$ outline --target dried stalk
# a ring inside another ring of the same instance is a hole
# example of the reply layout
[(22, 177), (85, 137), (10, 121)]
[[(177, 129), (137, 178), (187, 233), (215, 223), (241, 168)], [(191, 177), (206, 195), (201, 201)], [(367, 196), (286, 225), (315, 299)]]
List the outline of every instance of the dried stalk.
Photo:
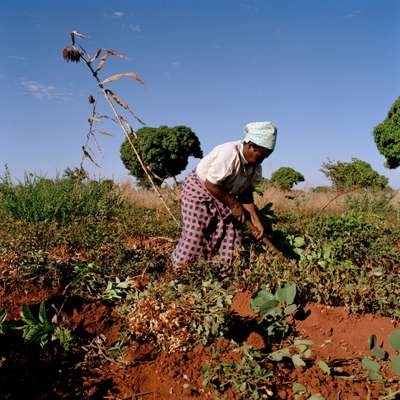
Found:
[[(118, 114), (112, 101), (115, 96), (113, 92), (105, 88), (103, 82), (104, 83), (119, 79), (124, 76), (130, 76), (143, 83), (137, 75), (133, 73), (118, 74), (112, 78), (108, 78), (102, 82), (98, 76), (98, 72), (102, 67), (109, 54), (119, 55), (119, 53), (112, 51), (108, 51), (102, 58), (100, 62), (102, 62), (101, 66), (96, 70), (92, 67), (92, 63), (100, 54), (102, 49), (98, 50), (95, 56), (91, 58), (87, 52), (80, 46), (82, 53), (78, 53), (75, 47), (75, 36), (82, 37), (86, 37), (83, 35), (75, 31), (71, 33), (72, 46), (69, 48), (64, 48), (63, 54), (65, 59), (77, 62), (82, 59), (91, 72), (98, 84), (106, 101), (110, 107), (127, 140), (151, 184), (167, 211), (178, 226), (180, 225), (179, 222), (170, 209), (159, 189), (155, 184), (151, 175), (151, 171), (140, 156), (129, 135), (133, 129), (128, 132), (127, 126), (122, 122), (126, 121)], [(132, 113), (135, 118), (142, 122), (129, 108), (125, 103), (122, 103), (122, 107)], [(91, 156), (87, 154), (83, 145), (84, 156), (93, 161)], [(91, 137), (93, 121), (91, 121), (88, 137)], [(95, 113), (95, 105), (93, 108), (93, 117)], [(79, 56), (76, 55), (77, 52)]]

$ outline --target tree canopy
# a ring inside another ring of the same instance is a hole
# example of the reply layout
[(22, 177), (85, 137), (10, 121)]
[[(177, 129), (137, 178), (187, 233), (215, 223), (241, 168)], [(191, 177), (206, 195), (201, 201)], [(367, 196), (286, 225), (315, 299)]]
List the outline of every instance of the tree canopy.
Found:
[(296, 184), (305, 180), (303, 175), (299, 172), (289, 167), (282, 167), (272, 173), (270, 181), (272, 185), (284, 190), (289, 190)]
[(369, 163), (355, 158), (353, 158), (351, 162), (339, 162), (341, 161), (333, 162), (332, 161), (322, 164), (321, 170), (331, 182), (335, 190), (344, 190), (356, 187), (373, 189), (373, 190), (385, 188), (388, 184), (388, 178), (381, 175), (373, 169)]
[[(198, 137), (189, 127), (183, 126), (167, 127), (169, 126), (160, 126), (159, 128), (153, 127), (145, 127), (140, 129), (136, 132), (136, 136), (132, 133), (130, 138), (144, 162), (158, 178), (154, 178), (155, 185), (160, 186), (167, 177), (174, 177), (183, 171), (186, 167), (190, 156), (201, 158), (203, 155)], [(130, 173), (137, 178), (138, 184), (143, 187), (148, 187), (145, 174), (130, 145), (126, 138), (120, 149), (121, 160)]]
[(400, 96), (393, 104), (389, 111), (387, 116), (384, 121), (375, 127), (373, 131), (374, 140), (379, 151), (386, 159), (385, 166), (392, 169), (400, 166)]

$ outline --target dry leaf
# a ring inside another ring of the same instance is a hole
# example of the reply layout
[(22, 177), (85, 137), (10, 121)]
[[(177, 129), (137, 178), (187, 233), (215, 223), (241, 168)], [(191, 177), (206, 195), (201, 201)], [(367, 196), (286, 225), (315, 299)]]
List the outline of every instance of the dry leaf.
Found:
[(100, 167), (96, 162), (92, 156), (90, 154), (88, 150), (89, 150), (89, 148), (85, 146), (82, 146), (82, 150), (85, 157), (86, 157), (94, 164), (98, 167)]
[(143, 81), (136, 73), (132, 72), (125, 72), (127, 73), (116, 74), (107, 78), (100, 83), (103, 84), (103, 85), (110, 82), (114, 81), (119, 80), (124, 77), (130, 77), (143, 84), (145, 83)]
[(94, 56), (90, 58), (89, 62), (92, 62), (96, 60), (100, 55), (103, 50), (102, 48), (99, 48), (96, 52)]
[(110, 132), (103, 130), (97, 130), (94, 132), (107, 136), (113, 136)]
[(72, 45), (75, 45), (75, 36), (77, 36), (83, 38), (88, 38), (88, 36), (83, 34), (79, 32), (74, 30), (70, 34)]

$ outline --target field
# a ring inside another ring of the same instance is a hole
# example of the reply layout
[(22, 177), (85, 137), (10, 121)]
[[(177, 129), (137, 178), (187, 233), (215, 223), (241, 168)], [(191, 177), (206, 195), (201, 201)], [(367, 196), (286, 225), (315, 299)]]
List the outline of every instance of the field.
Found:
[[(221, 265), (201, 262), (177, 273), (171, 269), (170, 255), (179, 236), (179, 229), (152, 192), (134, 190), (129, 183), (118, 185), (109, 180), (88, 182), (65, 178), (48, 179), (28, 174), (24, 182), (15, 184), (6, 173), (0, 182), (0, 398), (9, 400), (25, 398), (36, 399), (321, 399), (395, 399), (400, 397), (400, 306), (400, 194), (392, 191), (339, 193), (266, 190), (256, 201), (266, 223), (273, 231), (272, 239), (288, 258), (282, 261), (247, 236), (241, 254), (236, 257), (231, 274), (221, 274)], [(180, 219), (178, 190), (165, 189), (164, 193), (174, 214)]]

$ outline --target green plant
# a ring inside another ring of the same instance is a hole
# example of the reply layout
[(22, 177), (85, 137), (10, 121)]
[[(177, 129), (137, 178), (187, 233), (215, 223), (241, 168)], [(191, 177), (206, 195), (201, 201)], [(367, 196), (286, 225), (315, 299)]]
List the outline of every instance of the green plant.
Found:
[(282, 167), (271, 174), (270, 184), (279, 188), (283, 190), (290, 190), (296, 184), (304, 181), (304, 176), (299, 172), (289, 167)]
[[(383, 377), (380, 372), (382, 365), (380, 363), (388, 358), (388, 353), (383, 349), (383, 345), (378, 345), (376, 335), (371, 335), (368, 340), (368, 345), (374, 359), (365, 356), (362, 360), (362, 366), (366, 371), (370, 380), (377, 381), (382, 381)], [(388, 337), (388, 342), (395, 352), (395, 354), (390, 357), (390, 366), (393, 372), (400, 375), (400, 330), (392, 330)]]
[(363, 214), (370, 216), (381, 218), (386, 218), (390, 212), (394, 211), (391, 202), (395, 195), (395, 191), (388, 190), (376, 191), (372, 192), (367, 189), (365, 189), (356, 193), (346, 195), (345, 200), (345, 208), (354, 214)]
[(147, 127), (139, 129), (137, 132), (131, 134), (130, 141), (126, 139), (121, 146), (121, 159), (128, 171), (139, 180), (141, 186), (150, 187), (146, 180), (146, 176), (138, 160), (134, 155), (130, 142), (133, 143), (141, 157), (155, 176), (155, 183), (160, 186), (166, 178), (176, 176), (186, 168), (189, 156), (193, 156), (197, 158), (202, 158), (202, 153), (199, 140), (195, 133), (189, 127), (183, 126), (169, 127), (165, 126), (160, 126), (159, 128)]
[(310, 347), (313, 342), (307, 339), (295, 339), (293, 344), (279, 349), (271, 353), (267, 356), (270, 360), (275, 362), (279, 362), (286, 358), (290, 359), (295, 367), (304, 366), (306, 365), (303, 358), (310, 358), (312, 353)]
[(73, 268), (73, 276), (69, 283), (65, 287), (66, 291), (68, 288), (68, 290), (79, 293), (79, 292), (83, 292), (93, 296), (95, 296), (98, 291), (100, 286), (99, 277), (100, 270), (95, 264), (91, 263), (76, 263)]
[(389, 168), (396, 168), (400, 166), (400, 98), (397, 98), (391, 107), (384, 121), (373, 129), (373, 134), (375, 143), (380, 153), (385, 157), (386, 161), (385, 165)]
[(149, 285), (143, 292), (138, 294), (136, 290), (127, 296), (126, 302), (132, 302), (133, 306), (129, 308), (128, 321), (129, 331), (138, 339), (156, 342), (162, 348), (170, 352), (187, 349), (198, 340), (205, 346), (225, 333), (229, 326), (229, 306), (232, 300), (232, 290), (224, 288), (221, 282), (214, 280), (206, 280), (196, 285), (182, 284), (174, 280), (168, 282), (159, 282)]
[(332, 183), (335, 190), (345, 190), (357, 188), (369, 188), (373, 190), (382, 189), (388, 185), (388, 178), (378, 174), (371, 166), (368, 162), (353, 158), (351, 162), (343, 162), (339, 161), (335, 162), (327, 162), (322, 164), (321, 170)]
[(287, 283), (283, 286), (278, 287), (274, 294), (264, 285), (261, 290), (257, 292), (251, 301), (251, 308), (262, 317), (262, 325), (269, 336), (275, 336), (284, 337), (289, 330), (289, 325), (287, 321), (287, 317), (293, 314), (297, 310), (298, 306), (294, 302), (296, 294), (296, 285), (294, 284)]
[(114, 217), (121, 214), (121, 210), (124, 210), (123, 200), (111, 183), (107, 181), (77, 181), (68, 177), (58, 177), (51, 179), (30, 173), (25, 175), (24, 181), (16, 184), (12, 183), (9, 172), (0, 178), (0, 210), (14, 219), (32, 222), (53, 222), (60, 226), (66, 226), (77, 220), (91, 219), (97, 222), (101, 220), (109, 221)]
[(123, 281), (122, 281), (117, 277), (116, 276), (115, 281), (116, 282), (108, 281), (107, 286), (101, 297), (104, 300), (121, 300), (126, 294), (131, 285), (129, 278), (127, 278)]
[(222, 394), (229, 388), (233, 389), (239, 398), (259, 399), (272, 396), (273, 392), (268, 388), (270, 385), (270, 379), (273, 375), (272, 371), (266, 368), (263, 364), (264, 359), (260, 352), (247, 345), (244, 345), (235, 349), (234, 352), (242, 354), (239, 362), (222, 362), (215, 356), (202, 370), (205, 386), (213, 389)]
[(39, 307), (38, 318), (34, 317), (28, 305), (24, 303), (21, 314), (24, 325), (14, 328), (22, 331), (22, 335), (24, 340), (31, 343), (39, 343), (42, 348), (48, 344), (49, 340), (53, 341), (57, 339), (59, 343), (66, 351), (70, 350), (74, 342), (72, 335), (69, 329), (55, 324), (47, 319), (46, 311), (44, 302), (42, 302)]

